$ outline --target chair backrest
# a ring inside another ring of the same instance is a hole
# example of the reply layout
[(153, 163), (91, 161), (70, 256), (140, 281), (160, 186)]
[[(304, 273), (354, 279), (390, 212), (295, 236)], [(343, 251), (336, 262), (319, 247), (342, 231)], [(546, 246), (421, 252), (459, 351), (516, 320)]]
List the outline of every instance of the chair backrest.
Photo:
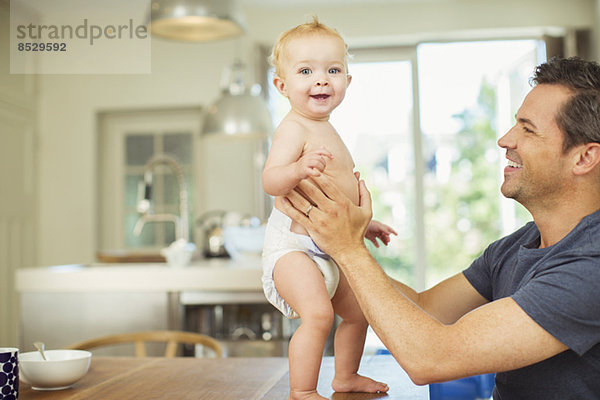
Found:
[(125, 343), (133, 343), (135, 346), (135, 357), (147, 357), (145, 342), (159, 342), (166, 343), (166, 347), (164, 357), (171, 358), (176, 356), (178, 344), (199, 344), (207, 347), (213, 350), (218, 358), (222, 358), (223, 352), (221, 345), (214, 339), (208, 336), (202, 334), (190, 332), (167, 330), (160, 330), (156, 331), (149, 331), (125, 333), (106, 336), (84, 341), (70, 345), (66, 349), (73, 349), (86, 350), (106, 346)]

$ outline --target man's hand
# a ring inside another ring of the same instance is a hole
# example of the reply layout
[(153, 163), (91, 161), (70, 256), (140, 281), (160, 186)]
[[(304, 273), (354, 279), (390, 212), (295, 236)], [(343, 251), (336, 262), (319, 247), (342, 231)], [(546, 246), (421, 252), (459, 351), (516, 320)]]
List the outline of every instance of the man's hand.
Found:
[(365, 233), (372, 216), (371, 203), (371, 197), (363, 180), (359, 181), (359, 203), (357, 207), (327, 176), (321, 175), (301, 181), (297, 187), (284, 198), (283, 211), (295, 221), (307, 229), (311, 237), (321, 249), (335, 259), (341, 255), (346, 254), (351, 250), (365, 246), (364, 241)]

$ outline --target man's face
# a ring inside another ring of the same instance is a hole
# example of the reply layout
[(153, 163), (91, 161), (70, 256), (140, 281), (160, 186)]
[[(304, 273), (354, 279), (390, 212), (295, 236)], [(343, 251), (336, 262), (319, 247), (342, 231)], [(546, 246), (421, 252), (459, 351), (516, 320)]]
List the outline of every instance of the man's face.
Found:
[(533, 88), (526, 97), (516, 116), (516, 123), (498, 142), (499, 146), (506, 149), (506, 156), (508, 163), (504, 170), (504, 181), (501, 187), (501, 191), (505, 197), (517, 200), (531, 211), (531, 207), (544, 204), (550, 201), (559, 201), (563, 192), (568, 189), (568, 177), (571, 171), (571, 161), (570, 152), (563, 153), (563, 134), (556, 123), (555, 117), (560, 107), (572, 94), (570, 90), (560, 85), (541, 84)]

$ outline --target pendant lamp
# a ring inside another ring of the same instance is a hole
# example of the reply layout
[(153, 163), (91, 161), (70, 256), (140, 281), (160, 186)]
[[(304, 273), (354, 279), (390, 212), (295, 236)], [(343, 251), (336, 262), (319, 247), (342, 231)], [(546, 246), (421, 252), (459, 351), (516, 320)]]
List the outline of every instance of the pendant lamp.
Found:
[(202, 131), (204, 134), (239, 135), (253, 135), (266, 138), (273, 132), (273, 126), (272, 119), (265, 101), (260, 94), (260, 85), (256, 84), (250, 87), (246, 87), (245, 72), (245, 66), (239, 60), (226, 69), (223, 78), (223, 89), (220, 96), (208, 109)]
[(234, 0), (152, 0), (150, 18), (150, 28), (152, 35), (174, 40), (194, 42), (205, 42), (235, 37), (241, 35), (244, 31), (241, 15), (238, 11)]

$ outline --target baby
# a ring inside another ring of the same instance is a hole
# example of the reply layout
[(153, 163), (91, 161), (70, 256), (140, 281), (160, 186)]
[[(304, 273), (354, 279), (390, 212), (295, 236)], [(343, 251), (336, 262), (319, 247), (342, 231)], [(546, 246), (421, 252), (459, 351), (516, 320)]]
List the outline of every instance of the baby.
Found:
[[(329, 175), (352, 201), (359, 203), (358, 188), (352, 157), (338, 134), (329, 121), (330, 114), (342, 101), (351, 78), (347, 70), (347, 45), (338, 32), (322, 24), (315, 17), (312, 22), (300, 25), (281, 34), (273, 49), (271, 60), (276, 69), (274, 84), (281, 94), (288, 98), (291, 109), (276, 130), (262, 176), (264, 191), (277, 198), (267, 226), (263, 254), (263, 286), (267, 299), (288, 318), (301, 318), (301, 323), (289, 343), (290, 399), (324, 399), (316, 391), (319, 371), (325, 343), (334, 321), (334, 312), (344, 319), (337, 328), (334, 342), (335, 372), (332, 388), (339, 392), (388, 392), (388, 385), (357, 374), (362, 354), (368, 325), (346, 280), (333, 260), (319, 249), (305, 230), (281, 211), (281, 197), (290, 192), (301, 180), (321, 174)], [(387, 245), (391, 234), (396, 234), (390, 227), (372, 220), (365, 236), (378, 246), (377, 238)]]

